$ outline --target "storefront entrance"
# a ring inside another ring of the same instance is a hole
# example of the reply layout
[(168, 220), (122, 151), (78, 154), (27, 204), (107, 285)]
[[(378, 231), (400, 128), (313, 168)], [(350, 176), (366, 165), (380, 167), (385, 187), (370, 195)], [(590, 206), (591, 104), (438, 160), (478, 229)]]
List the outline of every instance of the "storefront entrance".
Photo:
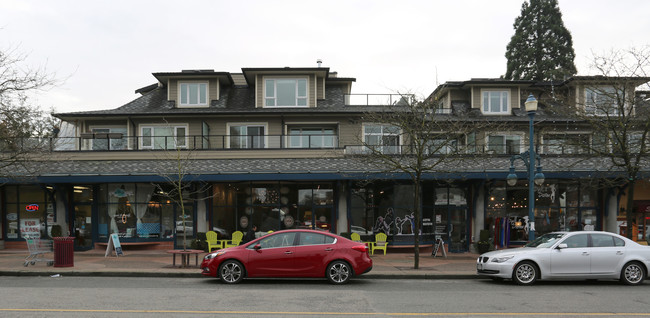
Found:
[(74, 215), (72, 227), (74, 231), (74, 250), (88, 250), (93, 248), (93, 243), (92, 205), (76, 205), (74, 211)]

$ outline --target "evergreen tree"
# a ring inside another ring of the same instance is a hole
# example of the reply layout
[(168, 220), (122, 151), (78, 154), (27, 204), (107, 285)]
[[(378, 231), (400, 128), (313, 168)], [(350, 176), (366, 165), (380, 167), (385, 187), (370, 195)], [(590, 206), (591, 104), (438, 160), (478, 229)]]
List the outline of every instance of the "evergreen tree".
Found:
[(570, 33), (563, 24), (562, 17), (557, 0), (530, 0), (530, 3), (526, 2), (523, 3), (520, 16), (516, 18), (514, 25), (515, 33), (508, 44), (506, 53), (507, 63), (506, 79), (521, 80), (560, 80), (567, 76), (571, 76), (577, 73), (574, 62), (575, 54), (572, 44), (572, 38)]

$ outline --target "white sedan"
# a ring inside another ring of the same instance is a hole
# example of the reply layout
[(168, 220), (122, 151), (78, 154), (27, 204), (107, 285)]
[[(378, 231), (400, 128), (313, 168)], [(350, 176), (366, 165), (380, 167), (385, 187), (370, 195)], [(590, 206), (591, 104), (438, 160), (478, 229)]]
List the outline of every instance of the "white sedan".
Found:
[(519, 285), (529, 285), (538, 280), (615, 279), (619, 279), (623, 284), (634, 285), (641, 284), (647, 276), (650, 265), (650, 247), (641, 245), (622, 236), (610, 232), (590, 231), (581, 231), (577, 232), (557, 232), (545, 234), (530, 242), (523, 247), (493, 251), (480, 255), (477, 261), (477, 271), (479, 275), (492, 278), (496, 280), (511, 279)]

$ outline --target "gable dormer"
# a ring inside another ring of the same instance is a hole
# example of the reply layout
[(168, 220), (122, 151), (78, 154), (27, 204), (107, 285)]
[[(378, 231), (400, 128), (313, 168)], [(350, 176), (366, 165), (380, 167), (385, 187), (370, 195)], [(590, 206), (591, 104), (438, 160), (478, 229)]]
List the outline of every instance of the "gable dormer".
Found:
[(255, 108), (312, 108), (317, 107), (318, 100), (325, 98), (325, 81), (329, 75), (329, 68), (292, 68), (287, 67), (283, 68), (242, 68), (243, 73), (249, 86), (255, 88)]
[(231, 75), (227, 72), (216, 72), (213, 70), (185, 70), (178, 72), (153, 73), (160, 83), (167, 87), (167, 100), (175, 102), (175, 107), (180, 108), (208, 108), (212, 102), (220, 99), (221, 89), (221, 85), (232, 85), (233, 81)]

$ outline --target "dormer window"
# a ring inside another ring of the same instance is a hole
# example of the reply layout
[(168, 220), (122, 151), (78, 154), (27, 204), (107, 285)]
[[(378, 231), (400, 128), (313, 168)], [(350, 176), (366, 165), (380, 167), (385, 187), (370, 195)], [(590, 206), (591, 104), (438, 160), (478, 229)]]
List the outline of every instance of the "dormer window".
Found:
[(307, 78), (265, 78), (265, 90), (264, 107), (307, 107)]
[(482, 113), (492, 115), (499, 114), (510, 114), (509, 99), (509, 90), (482, 90)]
[(179, 82), (179, 107), (208, 107), (208, 82)]

